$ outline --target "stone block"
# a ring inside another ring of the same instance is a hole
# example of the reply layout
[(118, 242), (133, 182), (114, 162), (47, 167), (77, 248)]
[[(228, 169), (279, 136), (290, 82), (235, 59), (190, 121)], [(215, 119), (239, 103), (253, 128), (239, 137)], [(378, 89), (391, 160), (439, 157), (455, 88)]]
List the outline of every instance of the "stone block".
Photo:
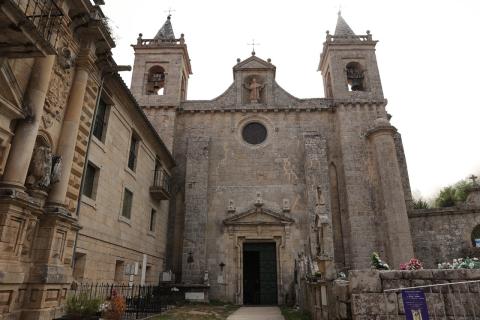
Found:
[(389, 270), (387, 271), (380, 271), (380, 278), (383, 280), (388, 280), (401, 279), (402, 277), (402, 272), (397, 270)]
[(352, 294), (352, 314), (357, 315), (371, 315), (371, 316), (388, 314), (397, 315), (398, 313), (398, 304), (397, 299), (395, 293), (384, 294), (376, 293), (362, 293), (358, 294)]
[(437, 270), (434, 270), (425, 269), (423, 270), (419, 270), (403, 271), (402, 274), (403, 278), (406, 279), (432, 279), (433, 277), (433, 272)]
[(383, 290), (395, 289), (411, 287), (411, 281), (406, 279), (397, 279), (393, 280), (384, 280), (382, 283), (383, 287), (382, 285)]
[(382, 292), (382, 285), (380, 277), (380, 273), (376, 270), (354, 270), (349, 272), (349, 278), (350, 292), (354, 293), (365, 292), (377, 293)]
[(337, 300), (338, 301), (346, 302), (349, 301), (349, 282), (344, 280), (335, 280), (333, 286), (333, 293)]

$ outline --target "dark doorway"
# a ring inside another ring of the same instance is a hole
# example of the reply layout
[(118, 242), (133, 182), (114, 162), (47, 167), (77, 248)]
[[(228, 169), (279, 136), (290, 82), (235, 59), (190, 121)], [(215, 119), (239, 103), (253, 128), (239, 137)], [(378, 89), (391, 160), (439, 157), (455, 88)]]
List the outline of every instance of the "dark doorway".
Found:
[(276, 243), (244, 243), (243, 248), (243, 302), (247, 305), (277, 305), (277, 277), (276, 254)]

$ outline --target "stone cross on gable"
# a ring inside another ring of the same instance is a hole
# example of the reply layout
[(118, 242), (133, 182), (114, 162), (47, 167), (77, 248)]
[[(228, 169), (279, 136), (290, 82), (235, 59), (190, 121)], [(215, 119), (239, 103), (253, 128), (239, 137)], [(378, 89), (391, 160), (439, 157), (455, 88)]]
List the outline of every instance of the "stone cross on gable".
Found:
[(476, 179), (477, 181), (478, 177), (472, 174), (472, 175), (468, 178), (472, 180), (472, 184), (475, 185), (477, 184)]
[(253, 55), (257, 54), (255, 52), (255, 45), (260, 45), (259, 43), (255, 43), (255, 41), (256, 40), (252, 39), (252, 43), (248, 43), (247, 45), (251, 45), (252, 47), (252, 55)]

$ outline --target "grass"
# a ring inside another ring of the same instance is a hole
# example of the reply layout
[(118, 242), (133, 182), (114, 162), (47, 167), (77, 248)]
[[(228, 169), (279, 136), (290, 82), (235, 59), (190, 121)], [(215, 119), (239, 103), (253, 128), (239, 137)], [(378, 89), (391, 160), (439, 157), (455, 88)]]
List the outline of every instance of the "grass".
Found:
[(233, 312), (238, 309), (238, 306), (216, 302), (212, 302), (211, 304), (187, 304), (177, 308), (172, 309), (161, 315), (157, 317), (153, 318), (153, 320), (224, 320)]
[(308, 312), (303, 311), (287, 307), (281, 307), (281, 310), (285, 320), (310, 320), (311, 318)]

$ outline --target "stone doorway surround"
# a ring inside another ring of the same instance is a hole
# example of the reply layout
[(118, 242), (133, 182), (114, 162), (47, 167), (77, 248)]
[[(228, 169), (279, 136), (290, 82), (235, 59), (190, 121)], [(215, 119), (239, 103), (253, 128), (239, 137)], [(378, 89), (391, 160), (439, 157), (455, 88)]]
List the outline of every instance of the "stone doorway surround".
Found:
[(277, 277), (277, 298), (278, 304), (284, 304), (283, 298), (285, 294), (284, 283), (285, 276), (289, 273), (293, 274), (293, 270), (284, 270), (284, 266), (282, 262), (287, 258), (287, 247), (291, 246), (288, 241), (290, 237), (290, 231), (291, 225), (295, 222), (292, 218), (265, 208), (263, 208), (263, 204), (256, 204), (254, 208), (245, 212), (231, 216), (223, 221), (228, 247), (227, 253), (228, 261), (227, 266), (231, 266), (226, 271), (232, 287), (229, 291), (233, 293), (235, 303), (243, 306), (243, 248), (245, 243), (275, 243), (276, 251)]

